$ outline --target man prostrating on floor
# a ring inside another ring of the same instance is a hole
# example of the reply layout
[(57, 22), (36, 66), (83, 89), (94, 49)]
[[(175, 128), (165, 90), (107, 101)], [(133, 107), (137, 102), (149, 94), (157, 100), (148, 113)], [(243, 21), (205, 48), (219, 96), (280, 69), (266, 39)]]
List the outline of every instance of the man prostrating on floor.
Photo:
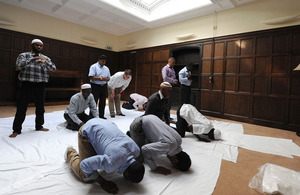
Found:
[(155, 157), (161, 155), (167, 155), (168, 158), (173, 166), (177, 169), (184, 172), (189, 170), (191, 164), (191, 160), (188, 154), (182, 151), (182, 139), (178, 133), (171, 127), (165, 123), (155, 115), (145, 115), (135, 119), (130, 126), (130, 131), (126, 133), (134, 140), (141, 149), (141, 155), (143, 155), (138, 158), (139, 162), (144, 160), (151, 170), (157, 173), (165, 175), (171, 174), (171, 170), (161, 166), (157, 165), (154, 160)]
[(103, 170), (107, 173), (116, 172), (123, 175), (124, 178), (134, 183), (139, 183), (143, 178), (145, 169), (143, 164), (135, 160), (140, 154), (140, 150), (136, 143), (122, 132), (115, 124), (106, 120), (98, 118), (90, 119), (85, 125), (83, 125), (78, 132), (78, 141), (79, 155), (73, 147), (68, 147), (65, 154), (65, 159), (69, 164), (76, 175), (81, 181), (86, 182), (97, 181), (106, 192), (113, 193), (117, 193), (119, 189), (115, 183), (111, 181), (108, 181), (99, 174), (97, 170)]

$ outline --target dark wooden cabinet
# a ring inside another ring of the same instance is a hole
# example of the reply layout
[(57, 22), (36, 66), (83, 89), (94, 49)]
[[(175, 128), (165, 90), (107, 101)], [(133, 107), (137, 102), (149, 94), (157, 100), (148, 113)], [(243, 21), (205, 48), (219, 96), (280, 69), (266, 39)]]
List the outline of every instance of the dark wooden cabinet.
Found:
[[(176, 65), (174, 67), (175, 73), (176, 71), (177, 78), (179, 81), (179, 77), (178, 75), (179, 71), (185, 67), (186, 65), (191, 63), (193, 64), (191, 72), (192, 72), (192, 86), (191, 102), (194, 106), (199, 107), (201, 99), (199, 97), (200, 88), (201, 84), (201, 69), (202, 65), (201, 61), (202, 51), (202, 44), (190, 44), (173, 47), (170, 48), (170, 56), (174, 57), (176, 61)], [(172, 107), (175, 109), (180, 106), (181, 99), (180, 98), (180, 83), (178, 83), (175, 87), (175, 95)]]

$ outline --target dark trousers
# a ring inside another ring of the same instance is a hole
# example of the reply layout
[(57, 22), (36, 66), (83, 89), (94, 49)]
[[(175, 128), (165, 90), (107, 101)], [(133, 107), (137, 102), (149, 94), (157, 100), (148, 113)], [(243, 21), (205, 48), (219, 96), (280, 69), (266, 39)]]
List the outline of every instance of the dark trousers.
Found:
[[(67, 125), (67, 129), (69, 129), (77, 131), (79, 130), (81, 126), (74, 122), (67, 113), (64, 113), (64, 117), (66, 120), (68, 124)], [(77, 114), (78, 118), (85, 123), (90, 119), (93, 117), (91, 117), (84, 112), (83, 113)]]
[(122, 104), (122, 107), (126, 109), (134, 109), (133, 104), (136, 102), (134, 100), (129, 97), (129, 102), (126, 102)]
[[(107, 92), (107, 84), (101, 85), (91, 83), (92, 91), (93, 96), (96, 103), (97, 104), (99, 98), (98, 110), (99, 114), (99, 117), (103, 118), (104, 116), (105, 108), (106, 104)], [(90, 114), (91, 116), (91, 113)]]
[(190, 104), (191, 92), (191, 88), (192, 87), (181, 84), (180, 87), (181, 101), (181, 105), (186, 104)]
[(168, 98), (168, 106), (167, 107), (168, 115), (170, 118), (170, 111), (172, 107), (173, 101), (175, 94), (175, 88), (173, 84), (172, 86), (172, 91), (169, 97)]
[(45, 109), (44, 111), (45, 93), (45, 83), (41, 82), (40, 83), (26, 82), (22, 82), (20, 91), (17, 103), (17, 109), (14, 120), (13, 125), (13, 133), (17, 133), (20, 134), (22, 129), (22, 124), (25, 120), (28, 103), (31, 97), (34, 97), (36, 110), (35, 111), (36, 116), (35, 121), (35, 126), (36, 130), (43, 128), (44, 120), (44, 115)]

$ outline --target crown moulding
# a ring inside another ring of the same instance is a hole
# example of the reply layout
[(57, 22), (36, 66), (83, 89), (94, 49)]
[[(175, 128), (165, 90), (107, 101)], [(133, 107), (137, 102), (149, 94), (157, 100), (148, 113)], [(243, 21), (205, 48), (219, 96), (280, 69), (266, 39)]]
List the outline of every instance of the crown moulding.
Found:
[(180, 40), (184, 40), (194, 38), (196, 35), (193, 33), (188, 33), (190, 34), (185, 34), (176, 36), (177, 39)]

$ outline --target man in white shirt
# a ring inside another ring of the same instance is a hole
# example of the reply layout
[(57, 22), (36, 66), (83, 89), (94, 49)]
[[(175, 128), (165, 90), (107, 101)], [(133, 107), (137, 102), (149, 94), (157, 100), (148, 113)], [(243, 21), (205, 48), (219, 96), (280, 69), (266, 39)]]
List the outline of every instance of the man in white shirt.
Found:
[(129, 98), (129, 102), (124, 103), (122, 106), (123, 108), (128, 109), (145, 110), (147, 104), (148, 98), (146, 98), (146, 97), (136, 93), (132, 93)]
[(189, 104), (184, 104), (177, 110), (177, 114), (176, 131), (182, 136), (180, 137), (184, 137), (186, 131), (192, 132), (196, 138), (197, 138), (201, 141), (210, 142), (210, 140), (218, 140), (221, 138), (221, 134), (220, 130), (214, 128), (214, 127), (211, 121), (209, 120), (198, 111), (193, 105)]
[(182, 69), (180, 70), (178, 74), (179, 76), (180, 87), (181, 103), (180, 105), (184, 104), (188, 104), (190, 103), (191, 91), (192, 78), (191, 73), (192, 66), (193, 64), (191, 63), (187, 65)]
[(115, 103), (116, 110), (116, 114), (120, 116), (126, 116), (121, 112), (120, 103), (121, 94), (128, 86), (132, 78), (132, 71), (129, 69), (127, 69), (123, 72), (118, 72), (113, 75), (108, 82), (108, 89), (109, 105), (109, 109), (111, 117), (114, 118), (115, 116), (114, 105)]
[[(69, 105), (66, 109), (64, 115), (64, 117), (68, 123), (66, 128), (71, 130), (75, 130), (78, 131), (80, 127), (86, 123), (89, 119), (94, 118), (99, 118), (99, 116), (96, 104), (93, 96), (91, 93), (91, 85), (89, 84), (83, 84), (81, 87), (82, 91), (73, 95), (70, 100), (70, 104)], [(91, 114), (91, 116), (87, 115), (84, 111), (89, 107)]]

